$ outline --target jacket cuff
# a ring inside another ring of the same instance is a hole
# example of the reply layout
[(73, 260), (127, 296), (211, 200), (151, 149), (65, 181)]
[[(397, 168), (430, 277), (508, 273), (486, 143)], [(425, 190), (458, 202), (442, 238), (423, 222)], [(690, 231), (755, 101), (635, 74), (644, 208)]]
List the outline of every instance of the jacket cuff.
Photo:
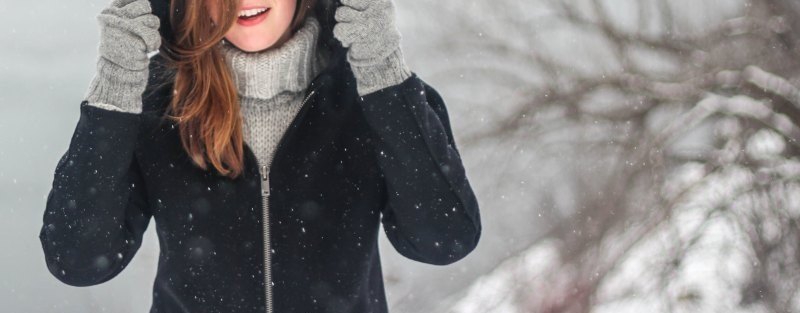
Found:
[(97, 70), (84, 97), (91, 104), (101, 104), (97, 107), (110, 108), (107, 106), (114, 106), (119, 111), (131, 113), (141, 113), (143, 105), (142, 102), (142, 95), (147, 85), (147, 82), (149, 70), (135, 71), (128, 70), (102, 58), (99, 58), (97, 64)]
[[(95, 102), (87, 102), (87, 105), (107, 110), (113, 111), (126, 112), (124, 109), (116, 105), (103, 103)], [(131, 113), (133, 112), (128, 112)]]
[(411, 71), (405, 62), (402, 50), (399, 46), (395, 51), (378, 63), (363, 63), (358, 61), (350, 60), (348, 55), (348, 59), (356, 79), (357, 87), (357, 91), (360, 97), (384, 88), (400, 84), (411, 76)]

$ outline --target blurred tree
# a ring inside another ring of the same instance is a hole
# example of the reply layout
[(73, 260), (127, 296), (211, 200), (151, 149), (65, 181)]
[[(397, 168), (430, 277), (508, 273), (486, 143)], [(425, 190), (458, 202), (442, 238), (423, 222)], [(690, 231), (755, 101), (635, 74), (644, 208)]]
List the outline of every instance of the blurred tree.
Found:
[[(477, 282), (454, 306), (453, 312), (616, 312), (624, 308), (661, 312), (687, 311), (800, 312), (800, 159), (800, 2), (793, 0), (709, 1), (638, 0), (524, 1), (503, 0), (462, 4), (441, 0), (439, 10), (476, 37), (469, 39), (451, 37), (436, 42), (452, 55), (480, 51), (497, 63), (468, 62), (458, 68), (510, 91), (504, 99), (513, 99), (487, 128), (476, 131), (463, 139), (464, 145), (496, 140), (519, 142), (530, 150), (547, 151), (576, 167), (571, 176), (576, 196), (573, 206), (557, 208), (562, 214), (551, 214), (553, 227), (538, 242)], [(535, 179), (536, 172), (513, 173)]]

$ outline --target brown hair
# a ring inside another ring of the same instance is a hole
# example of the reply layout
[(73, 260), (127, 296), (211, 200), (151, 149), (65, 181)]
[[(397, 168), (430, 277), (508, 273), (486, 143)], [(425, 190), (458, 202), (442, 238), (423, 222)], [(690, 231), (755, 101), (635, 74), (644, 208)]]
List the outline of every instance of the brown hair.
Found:
[[(174, 42), (164, 42), (162, 48), (168, 66), (174, 69), (174, 90), (165, 117), (177, 122), (182, 146), (195, 165), (207, 171), (209, 162), (219, 174), (233, 178), (238, 177), (244, 170), (244, 155), (242, 122), (237, 91), (231, 73), (217, 44), (221, 41), (238, 17), (240, 0), (220, 0), (219, 27), (214, 26), (205, 6), (205, 1), (193, 0), (172, 0), (170, 6), (170, 24), (175, 38)], [(315, 0), (298, 0), (295, 15), (290, 26), (292, 34), (300, 28), (307, 14), (312, 11)], [(292, 36), (288, 36), (272, 46), (276, 48)]]

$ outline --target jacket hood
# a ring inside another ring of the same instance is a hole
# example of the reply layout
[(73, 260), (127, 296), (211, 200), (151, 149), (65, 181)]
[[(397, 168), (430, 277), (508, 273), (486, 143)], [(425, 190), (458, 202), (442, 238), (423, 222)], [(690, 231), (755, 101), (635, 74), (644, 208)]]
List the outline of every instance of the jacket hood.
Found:
[[(341, 43), (333, 35), (333, 28), (336, 22), (334, 17), (336, 9), (340, 4), (340, 0), (316, 0), (315, 7), (313, 12), (319, 21), (321, 28), (318, 41), (319, 48), (328, 50), (333, 60), (343, 57), (346, 49), (342, 47)], [(160, 19), (160, 26), (159, 31), (163, 39), (169, 42), (174, 42), (175, 38), (169, 18), (169, 9), (171, 0), (150, 0), (153, 13)], [(338, 62), (330, 62), (330, 66)]]

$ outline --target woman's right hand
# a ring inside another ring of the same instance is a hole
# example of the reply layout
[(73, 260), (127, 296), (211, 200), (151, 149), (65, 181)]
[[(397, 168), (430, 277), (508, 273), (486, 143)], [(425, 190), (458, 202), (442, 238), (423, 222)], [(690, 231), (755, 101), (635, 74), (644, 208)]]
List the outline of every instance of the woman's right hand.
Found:
[(142, 94), (147, 84), (149, 71), (149, 53), (157, 51), (161, 44), (161, 37), (159, 31), (160, 21), (152, 12), (150, 1), (146, 0), (113, 0), (97, 17), (101, 30), (100, 43), (98, 49), (99, 57), (97, 63), (97, 72), (85, 96), (86, 100), (91, 104), (105, 108), (128, 112), (139, 113), (142, 109)]

